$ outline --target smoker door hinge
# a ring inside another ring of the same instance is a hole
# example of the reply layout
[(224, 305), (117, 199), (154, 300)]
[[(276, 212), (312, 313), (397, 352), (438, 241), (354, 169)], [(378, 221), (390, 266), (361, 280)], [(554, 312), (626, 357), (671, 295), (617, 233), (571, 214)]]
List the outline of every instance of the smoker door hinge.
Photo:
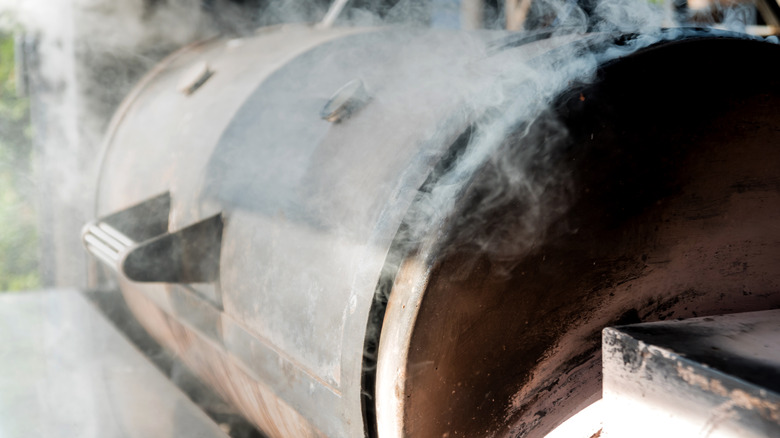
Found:
[(90, 223), (84, 227), (82, 235), (84, 244), (89, 252), (130, 280), (138, 282), (194, 283), (214, 282), (218, 279), (221, 242), (223, 223), (221, 214), (217, 214), (174, 232), (169, 232), (170, 194), (166, 193)]

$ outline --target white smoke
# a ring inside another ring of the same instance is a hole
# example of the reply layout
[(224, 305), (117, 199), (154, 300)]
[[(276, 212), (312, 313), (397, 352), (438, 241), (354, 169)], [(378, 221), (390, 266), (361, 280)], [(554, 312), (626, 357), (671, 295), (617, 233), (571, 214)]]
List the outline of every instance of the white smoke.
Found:
[(54, 242), (54, 247), (42, 248), (44, 284), (64, 286), (85, 286), (86, 261), (79, 240), (81, 226), (92, 218), (94, 189), (101, 144), (110, 115), (143, 74), (167, 54), (186, 44), (215, 34), (213, 24), (203, 12), (199, 0), (173, 0), (162, 2), (139, 0), (0, 0), (0, 31), (17, 35), (18, 59), (25, 61), (29, 78), (35, 150), (34, 174), (28, 178), (38, 191), (39, 227), (43, 240)]
[[(566, 0), (547, 0), (535, 3), (537, 21), (545, 24), (544, 30), (551, 35), (549, 42), (561, 45), (536, 59), (519, 59), (509, 51), (477, 61), (496, 73), (488, 80), (475, 81), (470, 77), (434, 79), (453, 81), (453, 92), (461, 94), (468, 114), (490, 114), (476, 122), (476, 132), (465, 151), (447, 173), (441, 176), (438, 183), (421, 196), (419, 211), (409, 218), (405, 232), (412, 246), (452, 217), (453, 210), (461, 199), (463, 187), (478, 172), (489, 169), (473, 190), (481, 193), (480, 198), (457, 222), (460, 241), (478, 245), (484, 251), (500, 259), (516, 259), (544, 240), (547, 228), (567, 210), (573, 189), (564, 169), (549, 159), (567, 139), (566, 127), (557, 120), (550, 106), (559, 95), (576, 83), (584, 84), (591, 81), (599, 66), (606, 61), (627, 55), (665, 39), (674, 39), (680, 35), (680, 13), (669, 3), (640, 0), (601, 0), (586, 7)], [(528, 206), (524, 214), (498, 229), (491, 229), (491, 219), (503, 207), (514, 203)], [(744, 30), (749, 17), (744, 5), (722, 11), (726, 20), (719, 25), (735, 30)], [(528, 138), (539, 125), (546, 125), (544, 138)], [(629, 39), (616, 43), (615, 37), (631, 34)]]

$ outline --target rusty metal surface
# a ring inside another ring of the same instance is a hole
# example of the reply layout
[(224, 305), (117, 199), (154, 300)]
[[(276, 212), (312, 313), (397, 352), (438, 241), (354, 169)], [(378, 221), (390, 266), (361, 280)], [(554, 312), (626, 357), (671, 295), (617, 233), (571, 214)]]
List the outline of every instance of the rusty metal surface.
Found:
[(682, 321), (641, 324), (604, 329), (604, 428), (602, 436), (609, 437), (631, 436), (644, 437), (669, 436), (744, 437), (772, 437), (780, 435), (780, 353), (780, 311), (767, 311), (688, 319)]
[[(496, 172), (489, 165), (471, 185), (471, 193), (463, 198), (461, 214), (453, 214), (448, 237), (431, 252), (418, 255), (425, 278), (416, 278), (419, 300), (402, 304), (417, 312), (406, 368), (396, 375), (407, 380), (396, 387), (405, 390), (395, 398), (403, 403), (402, 436), (541, 436), (598, 395), (600, 387), (600, 328), (613, 324), (772, 308), (780, 305), (780, 276), (775, 267), (780, 254), (780, 147), (780, 111), (780, 86), (760, 61), (777, 56), (777, 47), (750, 42), (699, 42), (675, 44), (641, 53), (603, 69), (594, 84), (575, 87), (562, 97), (556, 110), (570, 135), (551, 158), (559, 172), (538, 198), (553, 199), (566, 187), (573, 187), (567, 212), (548, 224), (533, 247), (514, 246), (511, 230), (523, 226), (523, 218), (533, 213), (522, 198), (481, 215), (468, 214), (491, 206), (482, 202)], [(550, 125), (520, 139), (519, 147), (548, 138)], [(725, 68), (716, 60), (727, 52), (735, 67)], [(677, 75), (699, 78), (695, 86), (680, 82)], [(677, 74), (665, 77), (666, 65), (675, 65)], [(726, 90), (717, 81), (731, 81)]]
[(186, 320), (161, 310), (159, 306), (142, 294), (135, 293), (131, 290), (124, 293), (127, 303), (143, 324), (152, 335), (174, 351), (181, 359), (222, 397), (233, 404), (245, 417), (259, 427), (270, 437), (278, 438), (289, 437), (316, 438), (324, 435), (316, 429), (296, 410), (280, 399), (276, 393), (249, 372), (226, 351), (200, 329), (187, 324)]

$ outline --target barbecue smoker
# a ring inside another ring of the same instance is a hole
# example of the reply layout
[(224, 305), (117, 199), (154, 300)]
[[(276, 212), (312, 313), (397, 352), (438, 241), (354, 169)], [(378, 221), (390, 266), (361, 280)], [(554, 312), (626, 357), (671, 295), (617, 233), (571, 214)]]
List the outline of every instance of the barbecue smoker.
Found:
[(601, 329), (610, 326), (780, 307), (780, 86), (775, 67), (780, 47), (762, 40), (711, 31), (667, 31), (656, 36), (564, 35), (545, 39), (490, 33), (274, 27), (239, 40), (216, 39), (188, 47), (169, 57), (145, 78), (117, 112), (107, 139), (96, 200), (96, 220), (84, 229), (87, 249), (112, 268), (131, 311), (156, 339), (179, 354), (197, 374), (269, 436), (412, 437), (542, 436), (601, 395)]

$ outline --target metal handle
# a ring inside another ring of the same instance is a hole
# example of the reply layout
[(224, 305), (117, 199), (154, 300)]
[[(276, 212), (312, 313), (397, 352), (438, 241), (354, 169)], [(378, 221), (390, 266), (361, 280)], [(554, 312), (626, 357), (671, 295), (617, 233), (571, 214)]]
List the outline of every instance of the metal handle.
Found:
[(106, 264), (114, 269), (118, 269), (118, 264), (127, 250), (137, 244), (123, 234), (106, 223), (95, 221), (86, 225), (82, 234), (83, 241), (87, 250)]
[(92, 222), (85, 226), (82, 235), (84, 245), (88, 251), (110, 267), (132, 281), (142, 282), (196, 283), (217, 281), (219, 272), (219, 261), (223, 223), (221, 214), (210, 217), (174, 232), (168, 232), (168, 219), (170, 212), (170, 193), (165, 193), (129, 208)]

